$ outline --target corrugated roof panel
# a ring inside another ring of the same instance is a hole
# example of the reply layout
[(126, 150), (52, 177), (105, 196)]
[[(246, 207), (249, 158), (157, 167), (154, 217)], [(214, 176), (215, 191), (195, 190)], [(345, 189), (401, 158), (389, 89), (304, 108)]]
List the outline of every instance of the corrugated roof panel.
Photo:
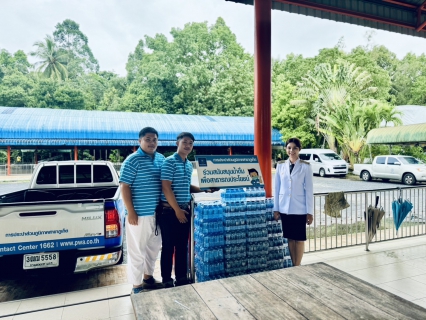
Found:
[[(294, 4), (280, 2), (279, 0), (272, 0), (272, 9), (278, 10), (340, 22), (378, 29), (418, 37), (426, 38), (426, 34), (425, 30), (418, 32), (415, 30), (418, 25), (416, 9), (379, 0), (307, 0), (299, 1), (298, 5), (296, 0)], [(315, 9), (311, 7), (326, 6), (335, 9), (348, 11), (351, 15), (332, 12), (326, 9)], [(418, 6), (423, 4), (424, 0), (399, 0), (399, 2)], [(253, 0), (225, 0), (248, 5), (253, 5)], [(421, 22), (426, 21), (426, 12), (422, 11)], [(366, 18), (367, 14), (371, 18), (380, 20), (376, 21)], [(393, 21), (397, 25), (389, 23), (383, 20)]]
[(426, 123), (421, 124), (411, 125), (404, 126), (392, 127), (387, 127), (375, 129), (372, 130), (368, 133), (366, 143), (369, 144), (405, 144), (426, 143)]
[[(140, 129), (146, 126), (152, 126), (158, 130), (160, 141), (159, 145), (166, 145), (170, 142), (174, 145), (176, 136), (183, 131), (189, 131), (193, 133), (196, 139), (196, 145), (217, 146), (235, 146), (239, 145), (254, 146), (254, 117), (234, 117), (156, 114), (121, 112), (25, 108), (18, 108), (12, 112), (7, 111), (11, 108), (0, 107), (0, 145), (108, 145), (119, 143), (116, 145), (133, 145), (137, 139)], [(272, 129), (272, 145), (283, 145), (279, 131)]]

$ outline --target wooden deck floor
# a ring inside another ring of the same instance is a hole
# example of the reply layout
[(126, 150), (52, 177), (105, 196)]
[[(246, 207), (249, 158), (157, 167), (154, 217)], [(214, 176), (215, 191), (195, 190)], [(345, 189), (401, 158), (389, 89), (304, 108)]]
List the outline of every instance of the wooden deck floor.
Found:
[(318, 263), (304, 266), (265, 272), (229, 278), (167, 289), (146, 292), (131, 296), (136, 319), (275, 319), (426, 319), (426, 309), (383, 290), (324, 263)]

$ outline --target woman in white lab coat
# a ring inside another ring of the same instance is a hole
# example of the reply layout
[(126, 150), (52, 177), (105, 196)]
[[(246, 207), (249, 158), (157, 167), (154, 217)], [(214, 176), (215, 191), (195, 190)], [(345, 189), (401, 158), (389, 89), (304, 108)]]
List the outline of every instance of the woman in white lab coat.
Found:
[(280, 161), (277, 165), (275, 179), (274, 204), (274, 216), (276, 220), (282, 219), (283, 232), (283, 236), (288, 239), (289, 249), (292, 261), (294, 266), (299, 266), (303, 257), (304, 249), (304, 243), (306, 240), (306, 225), (310, 225), (313, 220), (313, 174), (309, 163), (299, 159), (299, 154), (302, 147), (299, 139), (295, 138), (290, 138), (286, 143), (286, 151), (289, 157), (288, 161)]

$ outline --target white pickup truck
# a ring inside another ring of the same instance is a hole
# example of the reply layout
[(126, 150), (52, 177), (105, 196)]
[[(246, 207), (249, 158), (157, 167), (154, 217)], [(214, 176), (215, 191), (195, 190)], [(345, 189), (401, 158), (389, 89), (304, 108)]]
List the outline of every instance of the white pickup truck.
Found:
[(102, 161), (58, 161), (41, 163), (36, 166), (28, 189), (6, 194), (0, 196), (0, 268), (28, 270), (34, 269), (55, 268), (70, 272), (84, 272), (92, 269), (116, 264), (122, 262), (124, 208), (120, 195), (119, 179), (116, 171), (110, 162)]
[(407, 185), (413, 185), (417, 182), (421, 182), (426, 181), (426, 165), (419, 160), (411, 156), (391, 155), (375, 156), (372, 164), (355, 164), (354, 167), (353, 174), (359, 175), (362, 180), (369, 181), (373, 178), (379, 178), (385, 181), (394, 180), (398, 180)]

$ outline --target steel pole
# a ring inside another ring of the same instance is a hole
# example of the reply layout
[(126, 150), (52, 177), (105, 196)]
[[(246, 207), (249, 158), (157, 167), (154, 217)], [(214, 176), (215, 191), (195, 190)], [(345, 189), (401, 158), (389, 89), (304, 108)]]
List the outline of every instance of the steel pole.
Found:
[(10, 176), (11, 174), (11, 147), (9, 146), (7, 146), (7, 175)]
[(271, 20), (272, 0), (254, 0), (255, 20), (255, 55), (254, 100), (254, 154), (258, 156), (260, 167), (263, 177), (266, 194), (266, 197), (272, 197), (272, 174), (271, 169), (272, 141), (271, 133), (272, 129), (271, 122)]
[(191, 203), (191, 214), (190, 225), (191, 223), (190, 232), (190, 278), (192, 283), (195, 283), (195, 259), (194, 240), (195, 242), (194, 235), (194, 225), (195, 227), (194, 220), (195, 219), (194, 212), (195, 200), (193, 195), (192, 194)]
[(366, 191), (365, 196), (365, 231), (366, 251), (369, 251), (369, 247), (368, 249), (369, 243), (369, 228), (368, 219), (369, 221), (368, 212), (368, 195)]

